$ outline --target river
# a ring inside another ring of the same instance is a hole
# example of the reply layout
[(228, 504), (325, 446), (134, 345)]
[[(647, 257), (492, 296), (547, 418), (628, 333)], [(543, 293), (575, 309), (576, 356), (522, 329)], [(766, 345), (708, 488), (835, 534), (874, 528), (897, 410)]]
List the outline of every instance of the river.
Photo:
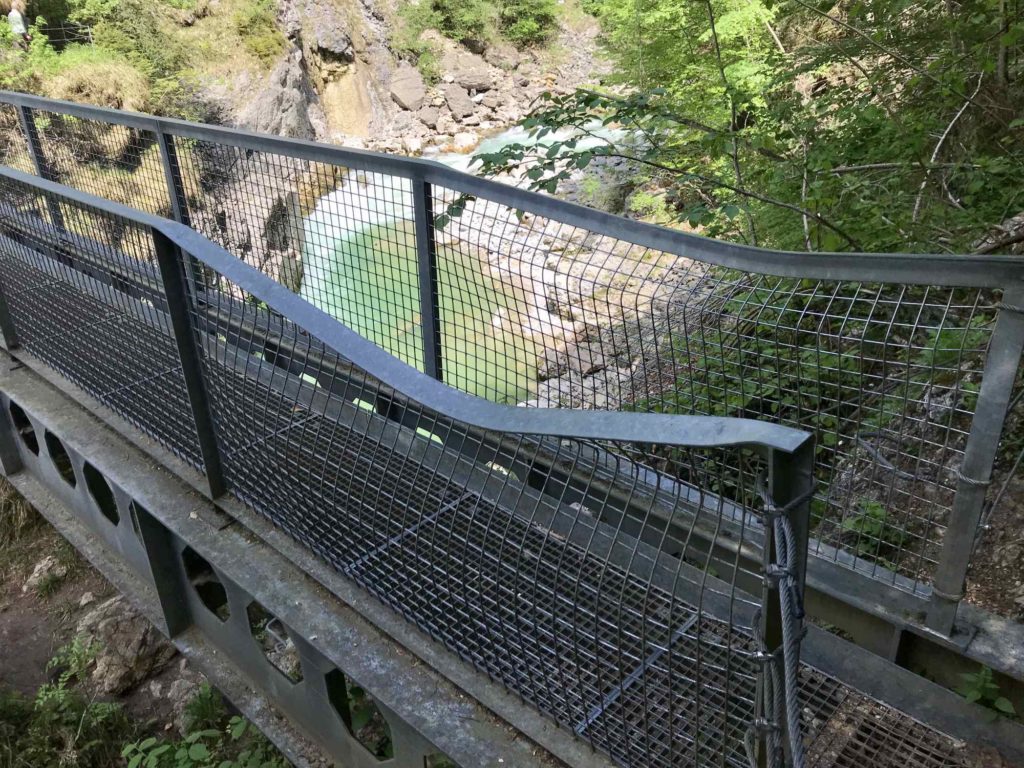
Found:
[[(322, 197), (305, 221), (301, 296), (398, 357), (423, 371), (420, 304), (412, 195), (409, 181), (373, 172), (352, 172), (344, 185)], [(443, 244), (438, 247), (439, 296), (445, 381), (459, 388), (497, 402), (519, 402), (528, 398), (533, 390), (539, 349), (528, 333), (507, 333), (508, 318), (530, 311), (520, 306), (523, 290), (515, 291), (507, 280), (498, 279), (487, 262), (487, 254), (461, 244)], [(476, 152), (493, 152), (508, 144), (532, 142), (523, 129), (516, 127), (482, 140)], [(427, 156), (458, 170), (471, 171), (471, 154), (440, 153)], [(595, 144), (603, 140), (599, 137), (585, 139)], [(602, 129), (611, 137), (614, 129)]]

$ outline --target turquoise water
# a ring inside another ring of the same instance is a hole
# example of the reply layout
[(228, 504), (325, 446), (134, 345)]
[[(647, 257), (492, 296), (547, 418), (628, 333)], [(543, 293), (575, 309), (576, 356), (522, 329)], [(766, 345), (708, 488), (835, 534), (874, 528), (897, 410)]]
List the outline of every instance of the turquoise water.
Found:
[[(361, 173), (346, 185), (323, 197), (305, 223), (304, 273), (301, 296), (417, 369), (423, 370), (422, 331), (411, 197), (408, 189), (391, 187), (397, 180)], [(477, 257), (441, 246), (438, 251), (439, 296), (445, 381), (467, 392), (499, 402), (517, 402), (529, 397), (534, 378), (537, 350), (521, 333), (504, 333), (501, 319), (517, 312), (510, 290), (490, 276), (487, 264)]]
[[(304, 274), (300, 295), (375, 343), (423, 371), (420, 312), (411, 187), (407, 181), (375, 173), (351, 172), (343, 186), (324, 196), (305, 222)], [(517, 402), (531, 397), (539, 348), (510, 318), (521, 318), (529, 309), (518, 305), (511, 288), (493, 277), (484, 256), (440, 246), (438, 254), (444, 381), (468, 392), (500, 402)], [(535, 144), (522, 128), (513, 128), (483, 140), (476, 152), (493, 152), (510, 143)], [(577, 146), (581, 149), (624, 134), (620, 130), (592, 125), (593, 136), (582, 137)], [(460, 170), (471, 170), (471, 155), (437, 154), (432, 158)], [(569, 138), (564, 131), (557, 138)]]

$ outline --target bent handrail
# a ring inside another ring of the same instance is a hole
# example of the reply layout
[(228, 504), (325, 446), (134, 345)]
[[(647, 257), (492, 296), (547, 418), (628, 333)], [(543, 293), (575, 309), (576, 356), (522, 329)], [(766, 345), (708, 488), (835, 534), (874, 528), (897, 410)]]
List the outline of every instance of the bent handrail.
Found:
[(941, 254), (900, 254), (781, 251), (727, 242), (626, 218), (463, 172), (429, 159), (405, 157), (247, 131), (70, 102), (9, 91), (0, 91), (0, 103), (31, 109), (47, 110), (182, 138), (211, 141), (257, 151), (277, 152), (299, 159), (322, 162), (336, 162), (357, 170), (375, 171), (449, 187), (465, 195), (480, 196), (503, 205), (632, 242), (643, 247), (690, 258), (718, 266), (775, 276), (827, 280), (864, 280), (898, 282), (917, 285), (973, 287), (997, 287), (1024, 279), (1024, 262), (1014, 256)]
[(495, 403), (445, 385), (388, 353), (275, 281), (186, 226), (6, 167), (0, 167), (0, 176), (134, 222), (161, 233), (188, 254), (238, 285), (343, 355), (348, 360), (407, 397), (440, 414), (482, 430), (520, 433), (559, 438), (648, 442), (691, 448), (745, 446), (795, 453), (813, 438), (807, 431), (752, 419), (648, 413), (600, 412), (568, 409), (522, 408)]

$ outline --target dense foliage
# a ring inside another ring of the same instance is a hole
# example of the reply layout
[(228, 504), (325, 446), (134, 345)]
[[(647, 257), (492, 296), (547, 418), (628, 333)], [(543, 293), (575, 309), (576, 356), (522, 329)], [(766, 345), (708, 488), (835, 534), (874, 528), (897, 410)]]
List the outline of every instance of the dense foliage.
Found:
[(549, 97), (528, 123), (541, 134), (568, 125), (617, 124), (629, 129), (632, 143), (613, 142), (578, 153), (571, 143), (548, 140), (535, 148), (517, 147), (484, 159), (486, 170), (505, 170), (541, 155), (546, 163), (530, 172), (535, 185), (546, 187), (565, 172), (565, 155), (579, 168), (604, 155), (627, 156), (642, 170), (674, 216), (719, 237), (782, 248), (818, 250), (971, 251), (981, 237), (1021, 209), (1024, 129), (1020, 55), (1024, 24), (1009, 0), (972, 0), (925, 3), (908, 0), (845, 0), (821, 3), (803, 0), (591, 0), (588, 8), (600, 15), (615, 72), (602, 91)]
[(271, 744), (243, 718), (229, 715), (220, 694), (205, 684), (185, 708), (185, 734), (179, 738), (145, 736), (155, 725), (136, 721), (121, 702), (100, 701), (89, 691), (86, 682), (100, 647), (77, 638), (59, 650), (50, 664), (56, 680), (40, 687), (33, 698), (0, 688), (0, 768), (21, 768), (25, 766), (76, 766), (80, 768), (110, 768), (117, 765), (138, 768), (283, 768), (289, 764)]
[[(4, 41), (4, 52), (0, 57), (0, 87), (120, 108), (146, 111), (201, 120), (210, 118), (194, 95), (201, 77), (228, 56), (239, 66), (245, 66), (250, 56), (254, 68), (269, 68), (284, 51), (286, 41), (277, 24), (274, 0), (234, 0), (217, 5), (215, 18), (212, 6), (204, 0), (33, 0), (28, 9), (34, 38), (26, 51), (20, 51), (12, 40)], [(45, 35), (57, 28), (79, 30), (92, 44)], [(4, 34), (10, 35), (8, 25), (0, 24)]]
[(429, 47), (419, 39), (424, 30), (436, 30), (450, 39), (465, 43), (475, 50), (502, 39), (521, 47), (539, 44), (551, 37), (557, 27), (558, 7), (556, 0), (422, 0), (418, 2), (408, 2), (401, 7), (399, 25), (396, 36), (396, 47), (405, 52), (430, 55)]

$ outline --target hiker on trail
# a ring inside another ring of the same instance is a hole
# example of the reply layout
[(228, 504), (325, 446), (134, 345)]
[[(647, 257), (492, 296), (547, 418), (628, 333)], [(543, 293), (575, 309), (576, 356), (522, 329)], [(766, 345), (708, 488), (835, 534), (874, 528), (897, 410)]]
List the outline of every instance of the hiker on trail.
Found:
[(24, 0), (15, 0), (11, 4), (11, 9), (7, 16), (9, 25), (19, 47), (23, 50), (27, 51), (32, 38), (28, 31), (25, 19), (26, 6)]

